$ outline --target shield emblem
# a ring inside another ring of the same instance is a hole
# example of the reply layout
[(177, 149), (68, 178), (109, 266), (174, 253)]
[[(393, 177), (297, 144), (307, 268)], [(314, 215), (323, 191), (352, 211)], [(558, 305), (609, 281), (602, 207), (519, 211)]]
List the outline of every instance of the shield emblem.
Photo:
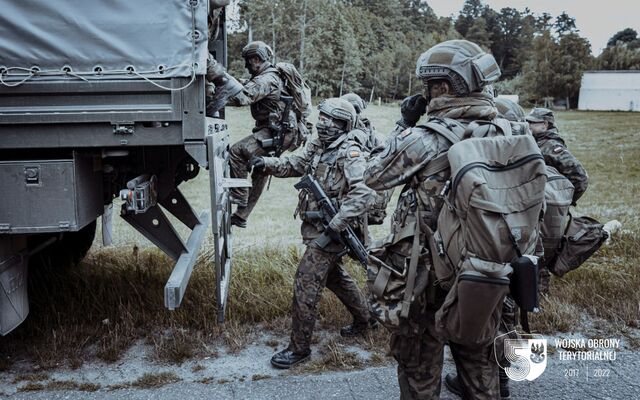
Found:
[(539, 334), (521, 334), (514, 331), (498, 336), (494, 341), (494, 348), (498, 365), (502, 368), (510, 379), (517, 381), (527, 380), (532, 381), (539, 377), (545, 371), (547, 364), (547, 340)]

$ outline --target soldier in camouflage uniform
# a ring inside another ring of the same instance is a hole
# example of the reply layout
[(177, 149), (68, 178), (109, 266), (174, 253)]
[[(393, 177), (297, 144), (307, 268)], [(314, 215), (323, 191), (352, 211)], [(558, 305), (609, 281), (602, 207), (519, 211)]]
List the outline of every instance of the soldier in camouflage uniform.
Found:
[[(230, 174), (232, 178), (247, 178), (249, 161), (252, 157), (267, 155), (273, 148), (263, 145), (264, 140), (272, 139), (281, 119), (286, 105), (280, 100), (284, 90), (284, 84), (277, 70), (272, 64), (273, 52), (264, 42), (256, 41), (250, 43), (243, 48), (242, 55), (245, 60), (245, 65), (251, 75), (250, 79), (244, 84), (242, 91), (230, 99), (227, 105), (234, 106), (250, 106), (255, 123), (252, 134), (235, 143), (230, 150)], [(231, 218), (231, 223), (242, 228), (246, 227), (246, 222), (264, 189), (268, 176), (255, 170), (252, 174), (252, 187), (248, 190), (244, 188), (231, 188), (231, 200), (239, 206)], [(284, 149), (293, 150), (296, 142), (293, 132), (289, 132), (285, 137)], [(290, 127), (297, 127), (295, 114), (292, 110), (288, 116)]]
[(345, 100), (335, 98), (326, 100), (319, 105), (320, 116), (317, 125), (318, 137), (308, 142), (302, 153), (279, 158), (271, 157), (251, 159), (252, 166), (267, 175), (279, 177), (299, 177), (311, 173), (322, 186), (327, 195), (338, 208), (338, 212), (326, 228), (316, 214), (319, 208), (312, 196), (304, 191), (300, 192), (296, 213), (302, 220), (301, 233), (307, 248), (301, 260), (295, 277), (292, 310), (292, 333), (288, 348), (274, 355), (270, 362), (277, 368), (288, 368), (307, 359), (311, 354), (310, 346), (312, 334), (317, 315), (317, 307), (323, 288), (327, 287), (341, 300), (353, 317), (353, 323), (340, 331), (343, 336), (351, 336), (363, 333), (370, 325), (370, 314), (365, 298), (355, 282), (344, 269), (341, 261), (346, 247), (335, 239), (347, 226), (351, 226), (363, 238), (367, 210), (375, 193), (363, 183), (362, 175), (366, 165), (364, 147), (367, 137), (360, 131), (352, 129), (356, 122), (355, 109)]
[[(559, 136), (553, 112), (545, 108), (534, 108), (526, 118), (526, 120), (529, 124), (531, 132), (535, 139), (544, 157), (545, 163), (555, 168), (558, 172), (566, 177), (574, 185), (573, 204), (575, 206), (578, 199), (583, 195), (587, 188), (588, 184), (588, 176), (586, 171), (578, 159), (570, 153), (565, 144), (564, 140)], [(550, 273), (546, 265), (546, 261), (544, 257), (539, 261), (539, 283), (540, 293), (549, 293)]]
[[(371, 158), (364, 176), (366, 184), (375, 190), (404, 186), (392, 222), (392, 235), (401, 237), (403, 230), (419, 217), (420, 231), (435, 230), (442, 201), (438, 196), (450, 174), (447, 170), (428, 176), (424, 173), (430, 162), (449, 148), (452, 143), (428, 128), (414, 127), (426, 110), (428, 101), (429, 116), (452, 118), (466, 124), (475, 120), (493, 120), (497, 114), (492, 94), (482, 93), (483, 87), (499, 78), (500, 70), (492, 56), (483, 52), (479, 46), (464, 40), (452, 40), (437, 45), (421, 55), (417, 63), (416, 75), (424, 82), (424, 96), (417, 95), (406, 98), (401, 107), (402, 117), (385, 148)], [(392, 334), (390, 345), (392, 354), (398, 363), (398, 377), (402, 399), (438, 399), (440, 395), (444, 340), (435, 328), (435, 313), (442, 305), (446, 294), (431, 271), (429, 284), (412, 302), (408, 317)], [(449, 341), (465, 398), (494, 399), (499, 396), (498, 367), (494, 357), (492, 345), (480, 348), (472, 348)], [(394, 244), (390, 251), (406, 255), (413, 239), (409, 237)], [(422, 243), (422, 253), (429, 253), (428, 243)], [(430, 265), (425, 265), (425, 270), (431, 270)]]

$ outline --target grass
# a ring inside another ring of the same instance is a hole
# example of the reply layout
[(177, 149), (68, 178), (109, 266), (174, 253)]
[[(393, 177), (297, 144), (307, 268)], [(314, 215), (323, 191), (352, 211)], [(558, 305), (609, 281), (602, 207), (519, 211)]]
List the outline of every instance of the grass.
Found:
[(148, 389), (149, 388), (157, 388), (169, 384), (177, 382), (181, 380), (175, 373), (171, 372), (162, 372), (158, 373), (146, 373), (136, 380), (131, 383), (131, 386), (138, 388)]
[[(285, 345), (290, 328), (290, 310), (293, 278), (301, 255), (299, 222), (292, 219), (298, 196), (292, 186), (296, 179), (274, 179), (250, 218), (248, 229), (235, 231), (234, 261), (226, 325), (216, 325), (215, 276), (212, 265), (212, 238), (208, 238), (193, 274), (182, 306), (172, 313), (163, 307), (163, 289), (172, 267), (171, 260), (116, 218), (117, 247), (101, 248), (98, 239), (91, 253), (81, 265), (69, 271), (30, 270), (31, 314), (25, 323), (0, 341), (0, 369), (8, 370), (15, 359), (31, 359), (43, 369), (64, 365), (77, 368), (86, 360), (96, 358), (109, 362), (117, 361), (132, 344), (142, 340), (151, 345), (158, 360), (178, 364), (193, 357), (217, 355), (216, 349), (224, 345), (232, 352), (239, 352), (261, 332), (268, 331), (283, 339), (269, 341), (268, 346), (279, 347)], [(624, 231), (616, 236), (612, 246), (603, 248), (578, 270), (552, 281), (551, 295), (542, 302), (543, 313), (531, 316), (533, 329), (543, 333), (585, 331), (596, 321), (601, 329), (629, 337), (629, 343), (636, 343), (640, 303), (640, 203), (640, 114), (563, 112), (557, 114), (560, 130), (572, 152), (582, 161), (590, 175), (590, 186), (575, 213), (590, 215), (602, 221), (615, 218), (622, 222)], [(384, 328), (355, 343), (374, 353), (372, 360), (362, 360), (347, 350), (342, 339), (319, 343), (321, 354), (316, 369), (348, 369), (385, 362), (388, 335)], [(350, 317), (334, 295), (324, 295), (320, 305), (318, 326), (334, 335), (341, 326), (350, 322)], [(183, 190), (196, 209), (208, 208), (208, 177), (204, 173), (185, 184)], [(366, 112), (380, 132), (388, 132), (400, 112), (397, 106), (370, 106)], [(230, 110), (228, 114), (235, 141), (251, 130), (247, 110)], [(365, 277), (360, 267), (349, 261), (347, 268), (363, 288)], [(387, 233), (388, 225), (373, 228), (373, 235), (378, 238)], [(43, 386), (37, 378), (23, 387)]]
[(319, 356), (315, 356), (309, 364), (303, 364), (297, 368), (297, 372), (305, 372), (318, 373), (330, 371), (362, 369), (365, 364), (364, 360), (357, 354), (352, 351), (346, 350), (344, 345), (335, 339), (331, 339), (328, 343), (324, 345), (319, 352)]

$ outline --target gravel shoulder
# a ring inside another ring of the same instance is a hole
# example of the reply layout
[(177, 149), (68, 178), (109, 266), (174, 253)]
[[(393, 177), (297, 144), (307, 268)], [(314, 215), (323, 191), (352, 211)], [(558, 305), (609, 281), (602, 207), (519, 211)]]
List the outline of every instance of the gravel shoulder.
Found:
[[(61, 370), (46, 371), (47, 381), (72, 382), (88, 382), (100, 385), (100, 389), (93, 392), (74, 390), (51, 390), (47, 389), (32, 391), (19, 391), (27, 384), (23, 381), (15, 382), (20, 375), (19, 368), (29, 368), (28, 364), (16, 367), (13, 372), (0, 373), (0, 393), (12, 400), (23, 399), (173, 399), (177, 398), (200, 399), (272, 399), (285, 398), (308, 399), (390, 399), (399, 397), (395, 366), (392, 362), (383, 366), (348, 372), (332, 372), (317, 374), (302, 374), (272, 369), (268, 363), (274, 349), (265, 344), (266, 335), (237, 354), (221, 354), (217, 356), (188, 361), (179, 366), (163, 365), (147, 359), (145, 346), (141, 344), (133, 347), (123, 360), (116, 364), (88, 363), (76, 370)], [(616, 351), (616, 360), (593, 361), (561, 360), (559, 350), (549, 353), (547, 369), (536, 381), (511, 382), (512, 398), (523, 399), (626, 399), (637, 398), (640, 391), (640, 350), (621, 349)], [(174, 373), (180, 381), (159, 387), (143, 388), (121, 384), (133, 381), (144, 374), (159, 374), (165, 372)], [(452, 359), (447, 349), (444, 373), (456, 370)], [(441, 395), (443, 399), (457, 399), (443, 387)]]

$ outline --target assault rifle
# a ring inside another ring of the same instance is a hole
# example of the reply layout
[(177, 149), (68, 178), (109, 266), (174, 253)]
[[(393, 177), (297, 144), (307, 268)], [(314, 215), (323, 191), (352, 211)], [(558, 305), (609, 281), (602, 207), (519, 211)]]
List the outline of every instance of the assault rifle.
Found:
[(285, 107), (278, 125), (275, 128), (275, 134), (273, 138), (264, 140), (261, 143), (264, 148), (273, 147), (272, 156), (278, 157), (283, 153), (284, 149), (285, 135), (293, 129), (290, 123), (290, 114), (293, 101), (293, 97), (289, 96), (281, 96), (279, 99), (285, 103)]
[[(319, 244), (326, 243), (334, 239), (327, 231), (329, 223), (333, 217), (337, 214), (337, 210), (320, 185), (314, 177), (310, 175), (306, 175), (297, 183), (293, 186), (298, 190), (305, 190), (313, 196), (320, 209), (320, 212), (311, 212), (307, 214), (308, 217), (321, 219), (325, 227), (325, 231), (321, 237), (317, 239)], [(366, 269), (367, 263), (367, 252), (365, 247), (360, 241), (351, 227), (347, 226), (348, 227), (339, 234), (338, 240), (348, 248), (345, 252), (350, 252)]]

